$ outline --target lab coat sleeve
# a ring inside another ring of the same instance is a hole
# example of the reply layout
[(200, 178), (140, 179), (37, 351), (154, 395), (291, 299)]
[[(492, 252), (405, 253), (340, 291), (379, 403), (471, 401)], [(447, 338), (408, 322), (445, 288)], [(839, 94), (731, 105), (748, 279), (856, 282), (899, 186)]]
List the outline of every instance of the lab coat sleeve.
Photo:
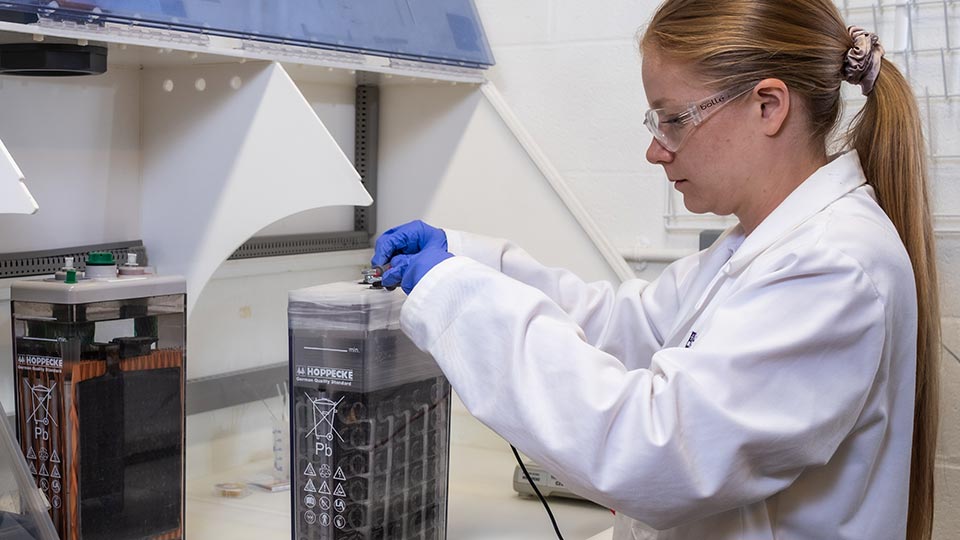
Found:
[(589, 344), (576, 321), (542, 292), (461, 256), (446, 260), (429, 272), (409, 297), (401, 312), (402, 328), (420, 348), (433, 354), (471, 414), (551, 471), (576, 492), (661, 530), (764, 499), (788, 487), (805, 468), (825, 464), (854, 426), (878, 370), (885, 334), (885, 313), (876, 290), (856, 262), (838, 252), (823, 251), (797, 255), (757, 275), (750, 284), (730, 294), (716, 310), (692, 348), (668, 348), (655, 353), (650, 368), (629, 370), (614, 356)]
[(571, 318), (583, 331), (585, 340), (590, 344), (618, 358), (631, 362), (626, 366), (631, 368), (648, 366), (653, 353), (662, 347), (664, 336), (674, 318), (679, 305), (677, 281), (685, 275), (688, 264), (676, 264), (666, 269), (654, 283), (636, 279), (627, 280), (618, 287), (604, 281), (588, 283), (566, 269), (545, 266), (520, 247), (505, 240), (446, 229), (448, 244), (451, 253), (468, 257), (510, 277), (540, 290)]

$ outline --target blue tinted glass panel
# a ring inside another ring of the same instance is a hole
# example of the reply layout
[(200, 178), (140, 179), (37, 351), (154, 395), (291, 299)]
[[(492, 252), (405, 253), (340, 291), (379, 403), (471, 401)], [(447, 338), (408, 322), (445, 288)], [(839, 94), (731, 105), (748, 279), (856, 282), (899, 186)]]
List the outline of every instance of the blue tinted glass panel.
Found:
[(493, 65), (493, 59), (478, 15), (472, 0), (92, 0), (52, 2), (48, 0), (0, 0), (0, 8), (34, 12), (46, 17), (97, 24), (105, 22), (136, 23), (140, 25), (355, 52), (441, 63), (479, 67)]

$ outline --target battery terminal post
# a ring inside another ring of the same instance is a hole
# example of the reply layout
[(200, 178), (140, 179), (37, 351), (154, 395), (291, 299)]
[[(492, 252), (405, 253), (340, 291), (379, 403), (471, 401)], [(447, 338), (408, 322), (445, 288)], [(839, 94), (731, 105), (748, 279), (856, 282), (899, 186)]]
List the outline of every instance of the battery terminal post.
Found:
[(366, 284), (371, 286), (371, 288), (378, 289), (384, 288), (391, 291), (395, 289), (397, 286), (387, 287), (383, 287), (382, 282), (382, 277), (390, 267), (390, 263), (383, 264), (363, 269), (361, 271), (362, 278), (359, 284)]

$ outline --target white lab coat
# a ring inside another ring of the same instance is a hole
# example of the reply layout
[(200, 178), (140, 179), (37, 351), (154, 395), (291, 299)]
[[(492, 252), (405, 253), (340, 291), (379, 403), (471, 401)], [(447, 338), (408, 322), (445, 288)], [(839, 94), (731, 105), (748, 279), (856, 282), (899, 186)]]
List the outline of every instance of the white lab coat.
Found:
[(746, 238), (738, 226), (726, 232), (710, 249), (671, 264), (655, 282), (627, 281), (615, 290), (609, 283), (585, 283), (565, 270), (543, 267), (522, 250), (504, 241), (447, 231), (452, 257), (428, 272), (409, 297), (401, 312), (401, 326), (417, 345), (435, 357), (470, 412), (585, 497), (617, 510), (616, 539), (903, 539), (905, 534), (915, 376), (917, 306), (913, 273), (903, 245), (865, 180), (855, 151), (841, 155), (811, 176)]

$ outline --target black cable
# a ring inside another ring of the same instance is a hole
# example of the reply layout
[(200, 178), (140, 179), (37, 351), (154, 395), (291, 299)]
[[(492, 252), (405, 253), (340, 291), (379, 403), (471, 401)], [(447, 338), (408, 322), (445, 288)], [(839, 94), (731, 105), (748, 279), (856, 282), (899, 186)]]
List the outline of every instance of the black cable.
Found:
[(945, 343), (941, 342), (941, 343), (943, 347), (948, 353), (952, 357), (959, 362), (960, 362), (960, 357), (949, 348)]
[(546, 510), (559, 540), (564, 540), (554, 516), (547, 502), (533, 481), (524, 464), (523, 463), (517, 450), (512, 444), (510, 446), (517, 461), (527, 480), (531, 486)]

